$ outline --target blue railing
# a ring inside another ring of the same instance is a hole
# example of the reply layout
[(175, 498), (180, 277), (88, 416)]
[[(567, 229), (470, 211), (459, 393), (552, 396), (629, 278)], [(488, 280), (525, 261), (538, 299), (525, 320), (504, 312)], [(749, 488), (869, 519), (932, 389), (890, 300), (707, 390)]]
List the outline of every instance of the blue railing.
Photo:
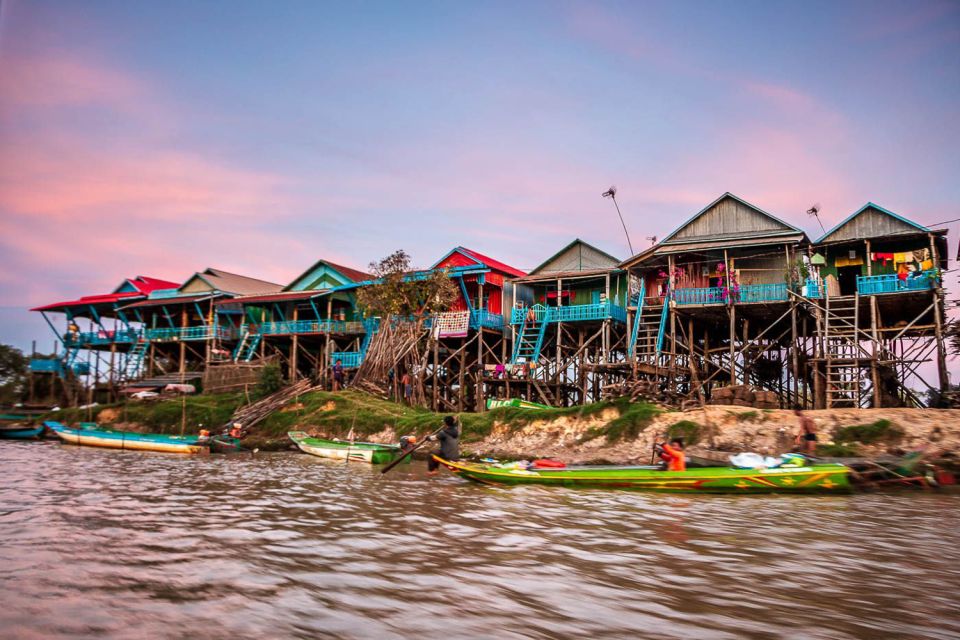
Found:
[(673, 290), (672, 296), (677, 305), (694, 305), (725, 304), (727, 300), (724, 292), (724, 288), (718, 287), (707, 287), (705, 288), (685, 288)]
[(787, 287), (786, 283), (774, 283), (766, 284), (741, 285), (740, 289), (738, 302), (745, 303), (770, 302), (784, 301), (788, 299)]
[(936, 270), (927, 270), (916, 276), (909, 276), (902, 280), (895, 274), (889, 274), (873, 276), (858, 276), (857, 281), (858, 292), (863, 295), (930, 290), (936, 285)]
[(502, 314), (494, 313), (484, 309), (472, 309), (470, 315), (470, 329), (478, 329), (482, 327), (496, 329), (502, 329), (504, 324)]
[[(534, 305), (533, 310), (538, 322), (567, 322), (590, 321), (611, 319), (626, 323), (626, 308), (609, 301), (601, 303), (578, 305), (572, 305), (560, 307), (544, 307), (540, 305)], [(528, 308), (514, 308), (511, 313), (511, 324), (523, 324), (529, 310)]]
[(808, 278), (804, 286), (804, 296), (813, 299), (822, 299), (824, 296), (823, 288), (819, 280)]
[(656, 352), (658, 356), (662, 350), (670, 304), (672, 293), (668, 290), (667, 294), (664, 298), (657, 338), (656, 347)]
[(239, 331), (231, 327), (202, 325), (198, 326), (173, 328), (154, 328), (145, 330), (145, 336), (148, 341), (182, 340), (186, 341), (195, 340), (203, 340), (216, 338), (229, 340), (236, 339)]
[(287, 321), (265, 322), (258, 325), (248, 325), (248, 330), (252, 333), (259, 333), (263, 335), (281, 335), (327, 333), (363, 333), (365, 330), (363, 321), (298, 320), (296, 321)]
[(29, 363), (30, 371), (40, 373), (61, 373), (63, 370), (63, 364), (62, 360), (58, 359), (32, 358)]
[(349, 352), (334, 352), (331, 354), (330, 363), (332, 367), (339, 359), (341, 362), (344, 369), (358, 368), (362, 362), (363, 356), (362, 352), (358, 351), (353, 351)]
[(69, 346), (90, 345), (107, 345), (117, 343), (125, 344), (137, 342), (140, 338), (140, 334), (139, 330), (133, 329), (118, 329), (116, 330), (104, 330), (85, 332), (69, 333), (65, 334), (64, 339), (65, 343)]

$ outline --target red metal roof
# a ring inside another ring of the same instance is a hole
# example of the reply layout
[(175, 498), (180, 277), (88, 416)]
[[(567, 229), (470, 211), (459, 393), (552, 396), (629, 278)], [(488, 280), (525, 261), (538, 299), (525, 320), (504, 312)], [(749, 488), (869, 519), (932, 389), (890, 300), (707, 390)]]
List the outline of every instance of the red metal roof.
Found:
[(330, 266), (355, 282), (361, 282), (367, 280), (373, 279), (374, 276), (362, 271), (327, 261), (324, 261)]
[(55, 303), (31, 309), (31, 311), (49, 311), (62, 310), (72, 307), (80, 307), (110, 305), (121, 300), (130, 299), (138, 299), (145, 296), (154, 290), (163, 289), (173, 289), (180, 287), (178, 283), (150, 277), (138, 276), (125, 280), (137, 289), (137, 291), (105, 294), (96, 294), (82, 297), (74, 300)]
[(143, 276), (139, 276), (129, 281), (137, 288), (141, 293), (148, 294), (154, 290), (165, 289), (175, 289), (179, 287), (180, 283), (173, 282), (155, 278)]
[(30, 309), (33, 311), (48, 311), (63, 310), (67, 308), (76, 307), (101, 306), (105, 304), (113, 304), (121, 300), (142, 298), (144, 294), (137, 292), (124, 292), (126, 293), (106, 294), (86, 296), (75, 300), (55, 303)]
[(458, 250), (462, 252), (493, 269), (514, 277), (524, 277), (526, 273), (482, 254), (473, 250), (458, 246)]

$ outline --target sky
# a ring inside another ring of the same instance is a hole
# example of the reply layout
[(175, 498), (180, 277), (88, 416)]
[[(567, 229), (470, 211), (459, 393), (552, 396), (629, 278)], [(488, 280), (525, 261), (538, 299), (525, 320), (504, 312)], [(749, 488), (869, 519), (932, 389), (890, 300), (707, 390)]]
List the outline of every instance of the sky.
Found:
[[(646, 248), (727, 190), (818, 237), (820, 226), (804, 212), (817, 202), (827, 229), (869, 201), (926, 225), (960, 216), (960, 2), (474, 2), (57, 2), (2, 0), (0, 18), (0, 340), (28, 349), (34, 338), (49, 351), (55, 338), (31, 306), (112, 290), (125, 276), (146, 275), (180, 282), (207, 265), (285, 284), (321, 257), (359, 268), (402, 247), (418, 266), (428, 266), (454, 246), (465, 245), (522, 269), (532, 268), (577, 236), (623, 259), (630, 255), (616, 211), (600, 194), (613, 184), (635, 249)], [(950, 248), (955, 257), (960, 226), (951, 224)]]

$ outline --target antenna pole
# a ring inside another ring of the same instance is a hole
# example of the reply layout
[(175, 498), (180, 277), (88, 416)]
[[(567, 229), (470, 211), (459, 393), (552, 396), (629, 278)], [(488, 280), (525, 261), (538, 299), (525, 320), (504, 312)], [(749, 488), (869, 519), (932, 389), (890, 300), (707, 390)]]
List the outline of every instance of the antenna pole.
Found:
[(610, 196), (614, 203), (624, 231), (628, 244), (630, 250), (631, 256), (635, 254), (630, 239), (625, 223), (616, 200), (615, 193), (611, 193)]

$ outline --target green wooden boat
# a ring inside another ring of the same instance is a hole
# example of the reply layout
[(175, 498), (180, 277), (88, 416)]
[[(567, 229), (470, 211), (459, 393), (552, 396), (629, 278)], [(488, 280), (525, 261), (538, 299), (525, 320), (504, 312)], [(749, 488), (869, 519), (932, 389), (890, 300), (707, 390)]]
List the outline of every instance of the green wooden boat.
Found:
[(841, 464), (817, 464), (799, 467), (784, 467), (768, 469), (740, 469), (728, 467), (697, 468), (679, 472), (665, 471), (650, 466), (573, 466), (564, 468), (536, 469), (525, 470), (504, 465), (447, 461), (434, 455), (436, 460), (457, 475), (480, 483), (497, 485), (540, 484), (574, 487), (629, 489), (667, 492), (740, 493), (845, 493), (850, 491), (849, 475), (850, 469)]
[[(327, 458), (376, 464), (386, 464), (392, 461), (402, 452), (398, 445), (363, 442), (356, 442), (334, 439), (327, 439), (312, 437), (301, 431), (288, 432), (288, 437), (303, 451), (312, 455)], [(409, 461), (410, 457), (408, 455), (405, 460)]]

